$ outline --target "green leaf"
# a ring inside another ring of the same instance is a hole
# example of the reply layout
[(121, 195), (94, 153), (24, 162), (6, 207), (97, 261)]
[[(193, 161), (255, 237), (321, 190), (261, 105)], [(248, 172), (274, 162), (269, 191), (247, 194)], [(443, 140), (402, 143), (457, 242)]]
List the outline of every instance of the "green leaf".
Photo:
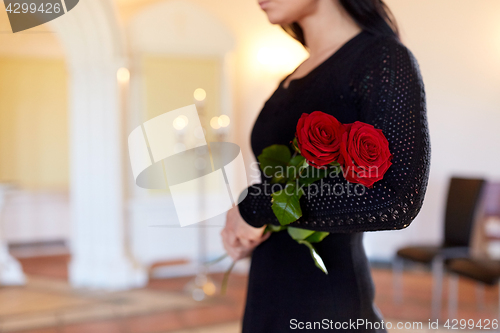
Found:
[(309, 242), (305, 240), (299, 240), (297, 241), (299, 244), (303, 244), (306, 245), (310, 250), (310, 252), (316, 266), (317, 267), (322, 270), (325, 274), (328, 274), (326, 267), (322, 259), (316, 251), (313, 245)]
[(305, 239), (307, 241), (311, 243), (318, 243), (322, 241), (323, 239), (329, 235), (329, 232), (322, 232), (316, 231)]
[(299, 175), (302, 166), (305, 161), (305, 160), (304, 156), (298, 155), (292, 158), (289, 162), (287, 168), (287, 177), (292, 180), (297, 178)]
[(264, 232), (279, 232), (287, 228), (286, 226), (278, 226), (270, 224), (268, 224)]
[(287, 225), (299, 219), (302, 215), (302, 211), (300, 205), (299, 199), (300, 197), (297, 192), (297, 186), (293, 183), (288, 183), (284, 189), (273, 193), (272, 196), (272, 209), (277, 218), (281, 225)]
[(287, 177), (285, 177), (283, 173), (282, 175), (280, 171), (279, 173), (276, 173), (275, 177), (274, 175), (271, 181), (271, 184), (280, 183), (284, 183), (287, 181)]
[(288, 227), (288, 232), (292, 239), (297, 240), (304, 240), (315, 233), (315, 231), (311, 230), (304, 229), (293, 227)]
[(305, 159), (302, 155), (297, 155), (290, 160), (288, 164), (291, 166), (298, 167), (302, 164), (304, 163)]
[(308, 166), (308, 167), (304, 169), (301, 173), (301, 177), (300, 175), (299, 180), (300, 183), (305, 185), (309, 185), (326, 177), (327, 176), (329, 171), (327, 167), (319, 169), (316, 168), (312, 166)]
[(328, 165), (335, 167), (340, 167), (341, 166), (340, 163), (339, 163), (336, 161), (332, 162)]
[(260, 163), (260, 167), (266, 176), (274, 177), (276, 173), (280, 171), (284, 173), (286, 171), (286, 167), (291, 158), (291, 153), (289, 149), (286, 145), (273, 145), (264, 149), (262, 153), (257, 157)]

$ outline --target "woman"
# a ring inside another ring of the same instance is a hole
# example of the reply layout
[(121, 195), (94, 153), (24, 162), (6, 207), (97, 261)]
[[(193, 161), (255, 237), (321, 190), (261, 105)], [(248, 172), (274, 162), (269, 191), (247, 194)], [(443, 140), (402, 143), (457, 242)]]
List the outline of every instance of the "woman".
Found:
[[(384, 332), (382, 320), (373, 304), (374, 290), (368, 263), (362, 243), (362, 232), (369, 231), (399, 229), (407, 227), (420, 210), (428, 179), (430, 147), (427, 126), (424, 88), (417, 62), (411, 53), (399, 40), (396, 26), (390, 18), (389, 11), (381, 0), (262, 0), (259, 5), (266, 13), (271, 23), (280, 25), (308, 49), (310, 56), (292, 74), (285, 78), (264, 106), (254, 126), (251, 137), (253, 153), (257, 156), (267, 147), (273, 144), (289, 144), (295, 133), (296, 124), (302, 113), (310, 113), (318, 110), (333, 115), (342, 123), (366, 122), (382, 130), (389, 142), (389, 147), (393, 155), (392, 164), (383, 179), (360, 195), (328, 195), (324, 193), (301, 196), (303, 216), (291, 226), (332, 233), (316, 246), (328, 271), (327, 276), (314, 265), (307, 247), (292, 240), (286, 232), (263, 233), (265, 225), (278, 223), (271, 209), (269, 180), (264, 177), (262, 183), (250, 187), (249, 192), (238, 208), (230, 211), (222, 235), (224, 246), (234, 260), (252, 255), (247, 299), (242, 332), (255, 333), (271, 333), (292, 331), (299, 328), (314, 328), (310, 331), (339, 328), (348, 331)], [(345, 186), (347, 182), (343, 177), (326, 178), (326, 184)]]

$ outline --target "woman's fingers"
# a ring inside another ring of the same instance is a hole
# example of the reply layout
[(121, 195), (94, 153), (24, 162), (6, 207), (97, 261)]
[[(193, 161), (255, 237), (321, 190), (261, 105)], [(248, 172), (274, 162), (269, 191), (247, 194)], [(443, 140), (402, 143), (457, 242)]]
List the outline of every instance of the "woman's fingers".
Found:
[(233, 233), (229, 233), (227, 237), (227, 241), (230, 246), (234, 247), (238, 246), (240, 242), (236, 235)]
[(249, 249), (252, 249), (258, 245), (258, 242), (255, 241), (250, 239), (244, 238), (238, 238), (239, 242), (241, 243), (242, 247)]
[(221, 235), (223, 241), (224, 247), (229, 255), (235, 260), (236, 260), (249, 256), (253, 249), (269, 237), (269, 233), (264, 234), (265, 227), (259, 228), (255, 228), (246, 223), (241, 216), (237, 207), (236, 207), (227, 212), (226, 219), (226, 224), (224, 229), (222, 230)]
[(267, 232), (260, 235), (249, 238), (247, 237), (238, 237), (239, 242), (245, 247), (252, 249), (256, 247), (263, 242), (269, 238), (271, 233)]
[(264, 242), (266, 240), (271, 236), (271, 232), (265, 232), (264, 234), (263, 232), (261, 239), (260, 238), (260, 243)]
[(264, 241), (270, 236), (270, 233), (266, 233), (260, 240), (259, 242), (249, 241), (250, 240), (236, 238), (234, 242), (230, 243), (225, 239), (223, 237), (223, 244), (226, 251), (230, 257), (234, 260), (238, 260), (249, 256), (255, 248), (257, 246)]
[(234, 260), (238, 260), (246, 257), (250, 255), (253, 250), (259, 243), (252, 242), (247, 240), (234, 237), (234, 235), (224, 233), (222, 238), (224, 247), (228, 255)]
[(251, 252), (251, 251), (246, 248), (242, 246), (237, 246), (235, 247), (227, 247), (226, 250), (229, 256), (234, 260), (239, 260), (248, 256)]
[(236, 258), (239, 256), (238, 251), (238, 247), (234, 245), (229, 244), (227, 238), (223, 238), (223, 245), (228, 255), (235, 260), (237, 260)]
[(224, 228), (221, 233), (222, 238), (224, 242), (225, 242), (230, 246), (236, 246), (238, 243), (238, 239), (236, 235), (231, 229), (225, 228)]

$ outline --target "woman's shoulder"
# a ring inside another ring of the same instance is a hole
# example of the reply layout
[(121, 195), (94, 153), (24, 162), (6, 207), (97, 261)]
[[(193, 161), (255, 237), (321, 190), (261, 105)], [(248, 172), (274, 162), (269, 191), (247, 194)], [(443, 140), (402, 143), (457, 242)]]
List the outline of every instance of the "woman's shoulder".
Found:
[(398, 37), (385, 35), (383, 36), (377, 36), (373, 35), (365, 45), (356, 62), (355, 69), (362, 70), (391, 67), (408, 66), (413, 68), (414, 70), (419, 71), (419, 64), (413, 53)]
[(378, 59), (383, 58), (394, 53), (401, 52), (411, 54), (413, 53), (409, 49), (398, 37), (389, 35), (372, 35), (368, 42), (364, 46), (363, 52), (361, 52), (361, 58), (367, 59), (372, 58)]

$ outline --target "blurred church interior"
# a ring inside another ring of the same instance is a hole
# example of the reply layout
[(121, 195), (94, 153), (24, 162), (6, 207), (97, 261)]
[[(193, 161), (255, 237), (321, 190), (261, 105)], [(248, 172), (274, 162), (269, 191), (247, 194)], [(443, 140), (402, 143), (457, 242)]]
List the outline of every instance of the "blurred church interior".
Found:
[[(180, 332), (238, 332), (244, 307), (249, 260), (239, 261), (230, 277), (226, 296), (219, 291), (228, 258), (206, 269), (199, 262), (215, 259), (224, 253), (219, 234), (225, 221), (222, 215), (194, 227), (180, 228), (169, 190), (142, 189), (134, 183), (127, 150), (127, 134), (149, 119), (186, 105), (197, 104), (208, 141), (231, 141), (241, 146), (250, 183), (257, 181), (249, 142), (250, 130), (262, 106), (281, 80), (308, 56), (306, 51), (279, 27), (270, 25), (254, 0), (82, 0), (71, 12), (46, 24), (13, 35), (4, 6), (0, 3), (0, 331), (34, 333), (65, 332)], [(498, 285), (500, 252), (500, 131), (500, 3), (496, 0), (386, 0), (400, 25), (403, 41), (417, 57), (425, 83), (432, 148), (431, 171), (425, 204), (414, 223), (405, 230), (364, 234), (365, 248), (373, 267), (377, 307), (390, 322), (423, 322), (425, 328), (429, 319), (499, 319)], [(459, 190), (450, 191), (452, 178), (483, 180), (470, 209), (470, 225), (464, 231), (465, 261), (433, 260), (404, 260), (403, 267), (394, 267), (397, 250), (410, 246), (445, 244), (446, 231), (459, 230), (445, 225), (449, 198)]]

